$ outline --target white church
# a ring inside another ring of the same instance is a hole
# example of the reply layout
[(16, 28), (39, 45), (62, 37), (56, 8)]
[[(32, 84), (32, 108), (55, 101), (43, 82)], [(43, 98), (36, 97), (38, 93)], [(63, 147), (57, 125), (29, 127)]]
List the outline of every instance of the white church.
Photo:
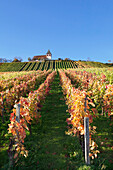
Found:
[(37, 61), (50, 60), (52, 59), (52, 55), (49, 49), (46, 54), (47, 55), (38, 55), (33, 57), (32, 61)]

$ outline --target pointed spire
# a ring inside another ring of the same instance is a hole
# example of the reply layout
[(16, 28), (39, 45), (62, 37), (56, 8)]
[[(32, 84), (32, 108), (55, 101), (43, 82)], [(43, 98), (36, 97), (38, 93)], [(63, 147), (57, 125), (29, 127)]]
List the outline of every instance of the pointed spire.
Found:
[(49, 49), (48, 50), (46, 54), (50, 54), (51, 56), (51, 53)]

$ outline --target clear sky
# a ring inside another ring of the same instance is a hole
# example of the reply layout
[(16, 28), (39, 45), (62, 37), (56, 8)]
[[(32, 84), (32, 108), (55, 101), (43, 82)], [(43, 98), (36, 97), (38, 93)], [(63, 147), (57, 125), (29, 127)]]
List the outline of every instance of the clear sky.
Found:
[(87, 60), (88, 58), (92, 61), (106, 62), (109, 60), (113, 60), (113, 0), (0, 0), (0, 58), (13, 59), (17, 56), (17, 57), (21, 57), (24, 61), (28, 61), (28, 57), (32, 57), (35, 55), (45, 55), (48, 49), (51, 51), (53, 59), (61, 58), (65, 59), (66, 57), (75, 60)]

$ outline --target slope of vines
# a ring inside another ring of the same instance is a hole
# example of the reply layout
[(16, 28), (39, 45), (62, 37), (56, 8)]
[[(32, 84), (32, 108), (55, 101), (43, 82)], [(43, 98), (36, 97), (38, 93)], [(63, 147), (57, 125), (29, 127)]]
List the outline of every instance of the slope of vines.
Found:
[(50, 69), (54, 70), (61, 69), (66, 69), (73, 68), (71, 69), (80, 68), (91, 68), (96, 67), (100, 68), (113, 66), (111, 65), (95, 62), (88, 62), (67, 60), (48, 60), (46, 61), (41, 61), (43, 62), (37, 61), (38, 62), (33, 61), (27, 62), (18, 62), (8, 63), (4, 63), (0, 65), (0, 72), (18, 71), (23, 71), (40, 70), (46, 70)]

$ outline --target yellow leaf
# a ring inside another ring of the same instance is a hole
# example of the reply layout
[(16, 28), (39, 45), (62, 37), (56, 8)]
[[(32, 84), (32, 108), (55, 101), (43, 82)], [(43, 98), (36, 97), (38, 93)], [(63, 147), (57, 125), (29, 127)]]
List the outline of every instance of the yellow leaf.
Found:
[(20, 147), (18, 147), (17, 146), (16, 151), (20, 151)]
[(24, 151), (21, 151), (20, 154), (24, 155)]
[(91, 105), (94, 107), (95, 107), (95, 104), (91, 102), (87, 103)]
[(94, 159), (94, 156), (92, 156), (92, 159)]
[(97, 158), (97, 154), (95, 152), (95, 158)]
[(93, 125), (93, 129), (96, 129), (98, 127), (94, 126)]

